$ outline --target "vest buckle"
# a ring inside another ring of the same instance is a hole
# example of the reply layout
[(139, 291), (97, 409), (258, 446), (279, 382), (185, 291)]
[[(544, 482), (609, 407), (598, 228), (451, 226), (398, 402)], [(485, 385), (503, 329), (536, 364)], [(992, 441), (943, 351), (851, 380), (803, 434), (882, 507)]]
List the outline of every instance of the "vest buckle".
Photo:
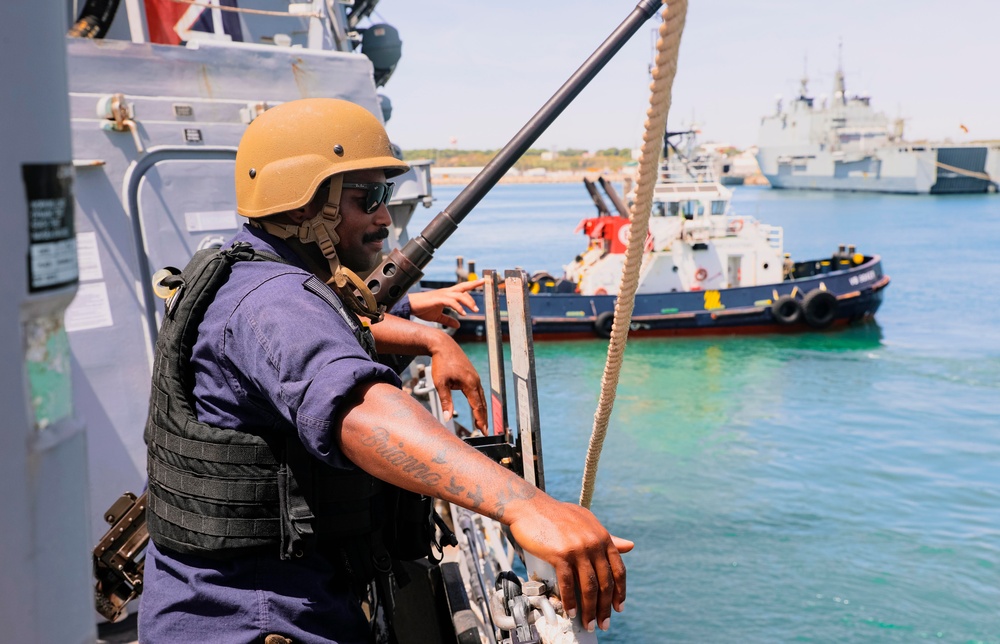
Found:
[(255, 254), (254, 248), (247, 242), (237, 242), (232, 245), (232, 247), (222, 253), (231, 261), (248, 261), (252, 260)]

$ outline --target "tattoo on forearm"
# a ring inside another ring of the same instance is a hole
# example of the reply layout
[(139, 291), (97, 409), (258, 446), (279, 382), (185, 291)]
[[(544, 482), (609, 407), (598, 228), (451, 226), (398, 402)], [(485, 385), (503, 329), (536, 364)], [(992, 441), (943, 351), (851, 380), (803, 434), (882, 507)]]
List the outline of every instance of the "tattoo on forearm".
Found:
[(478, 509), (481, 504), (483, 503), (484, 499), (481, 486), (477, 484), (474, 491), (469, 491), (466, 496), (472, 501), (472, 505), (474, 509)]
[(448, 485), (445, 486), (445, 490), (449, 493), (459, 496), (465, 489), (465, 487), (457, 483), (456, 477), (452, 476)]
[(389, 432), (383, 428), (375, 427), (371, 436), (366, 437), (362, 442), (366, 447), (373, 447), (375, 452), (387, 462), (395, 466), (415, 479), (431, 487), (435, 487), (440, 483), (441, 477), (439, 473), (432, 471), (430, 466), (407, 453), (403, 448), (404, 444), (400, 442), (395, 445), (389, 444)]
[(499, 520), (503, 517), (506, 507), (510, 502), (518, 500), (525, 500), (533, 498), (537, 492), (537, 488), (523, 481), (519, 480), (516, 490), (513, 482), (508, 481), (505, 490), (500, 490), (497, 495), (497, 503), (496, 508), (493, 513), (494, 517)]

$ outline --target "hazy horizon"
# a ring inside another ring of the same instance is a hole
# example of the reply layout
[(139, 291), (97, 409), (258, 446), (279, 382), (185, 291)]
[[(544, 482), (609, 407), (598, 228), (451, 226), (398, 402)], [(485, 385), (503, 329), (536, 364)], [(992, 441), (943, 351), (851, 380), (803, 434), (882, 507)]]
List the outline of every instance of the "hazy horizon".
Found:
[[(840, 47), (848, 94), (870, 94), (874, 109), (906, 120), (906, 138), (961, 141), (1000, 139), (1000, 88), (987, 77), (1000, 60), (994, 32), (1000, 21), (1000, 2), (969, 0), (945, 4), (931, 0), (817, 3), (771, 0), (747, 3), (736, 0), (692, 0), (689, 4), (668, 126), (672, 129), (699, 124), (703, 140), (729, 144), (742, 149), (756, 144), (760, 117), (773, 112), (776, 96), (795, 97), (803, 73), (807, 73), (812, 97), (830, 96)], [(382, 93), (391, 99), (394, 111), (387, 127), (393, 140), (403, 148), (498, 149), (505, 144), (635, 7), (635, 0), (591, 0), (534, 2), (510, 0), (504, 3), (381, 0), (372, 21), (385, 21), (398, 29), (403, 42), (403, 58)], [(648, 103), (649, 67), (657, 18), (651, 19), (533, 145), (543, 149), (639, 147)]]

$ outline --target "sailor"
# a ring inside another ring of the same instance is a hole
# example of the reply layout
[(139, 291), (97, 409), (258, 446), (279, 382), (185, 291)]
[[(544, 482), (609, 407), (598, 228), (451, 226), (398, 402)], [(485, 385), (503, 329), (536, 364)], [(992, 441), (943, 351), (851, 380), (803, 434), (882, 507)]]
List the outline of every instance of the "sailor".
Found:
[[(625, 569), (621, 556), (634, 544), (610, 535), (589, 510), (551, 498), (463, 442), (402, 391), (397, 373), (378, 361), (378, 354), (429, 354), (440, 393), (460, 388), (468, 397), (478, 426), (485, 427), (485, 406), (478, 376), (459, 347), (442, 331), (382, 312), (358, 275), (376, 265), (387, 230), (391, 179), (408, 168), (393, 156), (383, 125), (365, 109), (337, 99), (304, 99), (278, 105), (250, 123), (239, 145), (236, 162), (237, 210), (250, 220), (225, 251), (197, 255), (181, 276), (185, 282), (172, 299), (158, 340), (146, 440), (148, 445), (150, 542), (145, 562), (145, 585), (138, 617), (141, 642), (368, 642), (372, 634), (362, 604), (367, 584), (387, 572), (386, 559), (428, 539), (420, 525), (405, 525), (387, 501), (439, 497), (507, 524), (521, 547), (554, 566), (564, 607), (590, 628), (608, 629), (612, 609), (621, 610), (625, 595)], [(413, 313), (431, 318), (463, 299), (460, 290), (409, 299)]]

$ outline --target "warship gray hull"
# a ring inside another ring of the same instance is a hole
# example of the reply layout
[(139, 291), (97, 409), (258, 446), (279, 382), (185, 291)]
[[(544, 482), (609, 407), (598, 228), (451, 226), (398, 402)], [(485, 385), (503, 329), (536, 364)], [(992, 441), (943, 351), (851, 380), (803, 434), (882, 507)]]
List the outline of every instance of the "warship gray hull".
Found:
[[(772, 188), (781, 189), (828, 190), (914, 194), (943, 194), (996, 192), (997, 184), (987, 177), (997, 177), (996, 159), (1000, 159), (1000, 147), (933, 147), (916, 146), (892, 151), (884, 150), (864, 158), (844, 161), (830, 155), (816, 155), (809, 158), (785, 158), (758, 152), (758, 161)], [(992, 157), (994, 161), (991, 169), (986, 162)]]
[(762, 173), (773, 188), (854, 191), (915, 194), (944, 194), (996, 192), (1000, 168), (1000, 143), (907, 142), (903, 138), (902, 120), (898, 119), (891, 124), (885, 115), (872, 109), (869, 96), (848, 96), (845, 90), (843, 72), (837, 71), (831, 102), (823, 98), (818, 104), (807, 92), (807, 80), (803, 78), (799, 96), (785, 108), (779, 98), (774, 114), (762, 118), (756, 157)]

